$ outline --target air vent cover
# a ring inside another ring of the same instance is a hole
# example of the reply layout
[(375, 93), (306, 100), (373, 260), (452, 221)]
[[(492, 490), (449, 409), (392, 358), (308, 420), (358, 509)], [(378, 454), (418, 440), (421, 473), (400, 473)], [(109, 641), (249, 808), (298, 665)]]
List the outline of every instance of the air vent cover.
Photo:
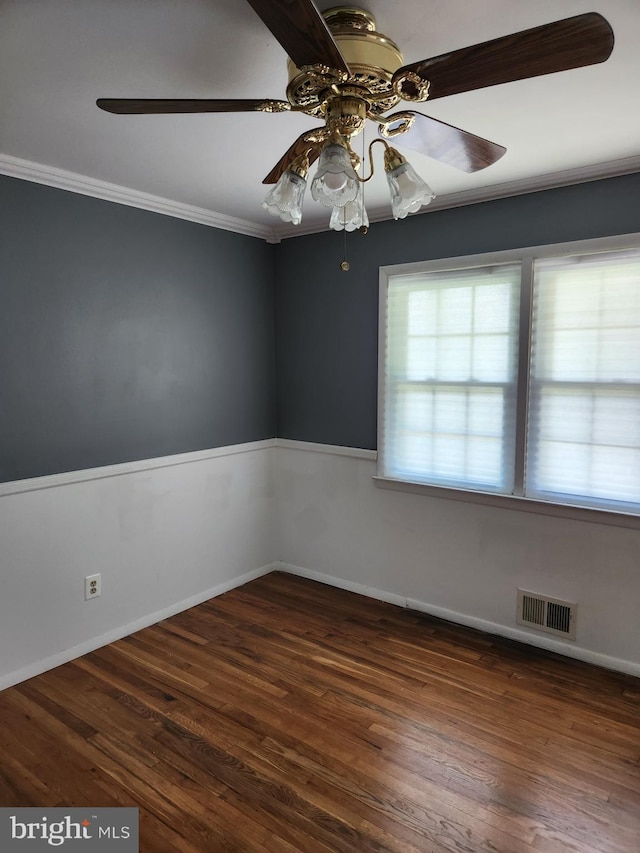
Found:
[(575, 639), (576, 629), (576, 603), (559, 600), (527, 591), (518, 589), (517, 623), (570, 639)]

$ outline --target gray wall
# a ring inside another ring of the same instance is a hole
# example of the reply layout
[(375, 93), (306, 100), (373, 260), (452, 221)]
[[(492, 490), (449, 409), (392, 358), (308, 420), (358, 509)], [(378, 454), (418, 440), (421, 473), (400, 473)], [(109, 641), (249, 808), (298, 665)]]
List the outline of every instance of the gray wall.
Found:
[(0, 177), (0, 482), (269, 438), (275, 436), (273, 278), (273, 247), (260, 240), (7, 177)]
[(287, 240), (275, 247), (255, 239), (7, 177), (0, 178), (0, 482), (274, 437), (368, 448), (376, 447), (378, 268), (382, 265), (640, 231), (640, 175), (633, 175), (375, 224), (367, 235), (348, 235), (349, 273), (340, 271), (344, 235), (332, 232)]
[(286, 240), (276, 248), (276, 350), (278, 437), (370, 449), (376, 448), (378, 275), (379, 266), (547, 244), (640, 231), (640, 174), (621, 177), (410, 217), (405, 221), (373, 224), (367, 235), (348, 234), (347, 249), (352, 269), (346, 273), (338, 268), (343, 256), (343, 235), (333, 232)]

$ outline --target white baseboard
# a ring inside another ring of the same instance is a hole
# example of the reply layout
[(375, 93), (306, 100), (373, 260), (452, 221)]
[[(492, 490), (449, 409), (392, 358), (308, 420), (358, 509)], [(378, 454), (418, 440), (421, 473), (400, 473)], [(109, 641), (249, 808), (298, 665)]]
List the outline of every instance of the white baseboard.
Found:
[(155, 612), (71, 648), (4, 676), (0, 678), (0, 691), (75, 659), (224, 593), (274, 571), (280, 571), (312, 580), (402, 607), (426, 613), (441, 619), (496, 635), (602, 667), (634, 676), (640, 677), (640, 664), (595, 652), (581, 647), (544, 637), (532, 635), (523, 630), (512, 628), (429, 604), (419, 600), (405, 597), (383, 590), (284, 562), (276, 561), (219, 584), (196, 595)]
[(227, 581), (221, 583), (192, 597), (185, 599), (159, 611), (147, 615), (131, 623), (126, 624), (71, 648), (4, 676), (0, 678), (0, 691), (66, 663), (168, 618), (264, 575), (268, 574), (278, 568), (278, 564), (269, 564)]
[(517, 641), (529, 645), (598, 666), (636, 676), (640, 676), (640, 664), (606, 655), (575, 645), (552, 639), (531, 634), (524, 630), (513, 628), (431, 605), (415, 599), (407, 599), (406, 607), (418, 611), (452, 622)]
[(277, 570), (312, 580), (389, 603), (402, 607), (406, 607), (406, 599), (401, 596), (382, 590), (346, 580), (319, 572), (310, 570), (295, 565), (279, 562), (275, 565)]
[(444, 620), (510, 639), (548, 651), (608, 669), (640, 677), (640, 664), (606, 655), (573, 644), (531, 634), (524, 630), (514, 628), (435, 606), (417, 599), (407, 598), (382, 590), (283, 562), (279, 562), (274, 566), (278, 570), (313, 580), (403, 607), (428, 614)]

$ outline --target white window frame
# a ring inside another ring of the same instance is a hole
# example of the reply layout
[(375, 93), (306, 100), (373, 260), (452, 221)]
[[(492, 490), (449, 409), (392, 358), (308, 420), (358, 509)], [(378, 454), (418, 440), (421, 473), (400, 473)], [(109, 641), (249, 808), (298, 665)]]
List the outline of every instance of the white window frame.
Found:
[[(640, 529), (640, 515), (615, 510), (539, 500), (524, 496), (524, 481), (529, 372), (531, 348), (533, 271), (535, 259), (640, 248), (640, 232), (627, 235), (516, 249), (458, 257), (440, 258), (429, 261), (381, 267), (379, 273), (378, 400), (378, 455), (377, 472), (373, 479), (377, 487), (403, 492), (456, 500), (573, 519)], [(382, 473), (384, 469), (384, 450), (382, 433), (384, 421), (385, 361), (387, 314), (387, 292), (389, 280), (392, 276), (439, 272), (510, 263), (521, 263), (522, 272), (520, 301), (516, 428), (514, 493), (509, 495), (413, 482), (385, 477)]]

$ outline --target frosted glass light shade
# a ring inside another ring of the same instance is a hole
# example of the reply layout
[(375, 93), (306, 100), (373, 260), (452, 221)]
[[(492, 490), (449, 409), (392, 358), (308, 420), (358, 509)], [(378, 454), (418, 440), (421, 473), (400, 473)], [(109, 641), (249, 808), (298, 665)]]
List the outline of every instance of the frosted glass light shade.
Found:
[(321, 154), (316, 174), (312, 182), (311, 189), (312, 198), (327, 207), (343, 207), (356, 198), (359, 188), (359, 183), (348, 152), (344, 146), (337, 143), (330, 143), (325, 146)]
[(330, 221), (330, 228), (337, 231), (345, 230), (350, 232), (358, 229), (363, 226), (368, 227), (369, 223), (368, 215), (363, 203), (360, 185), (358, 185), (356, 198), (352, 201), (348, 202), (342, 207), (334, 207), (332, 213)]
[(405, 162), (386, 173), (391, 195), (391, 203), (394, 219), (404, 218), (410, 213), (418, 211), (421, 206), (429, 204), (435, 197), (435, 193), (420, 177), (409, 163)]
[(291, 170), (286, 170), (275, 185), (268, 193), (262, 205), (272, 215), (279, 216), (282, 221), (300, 224), (302, 217), (302, 204), (307, 180)]

